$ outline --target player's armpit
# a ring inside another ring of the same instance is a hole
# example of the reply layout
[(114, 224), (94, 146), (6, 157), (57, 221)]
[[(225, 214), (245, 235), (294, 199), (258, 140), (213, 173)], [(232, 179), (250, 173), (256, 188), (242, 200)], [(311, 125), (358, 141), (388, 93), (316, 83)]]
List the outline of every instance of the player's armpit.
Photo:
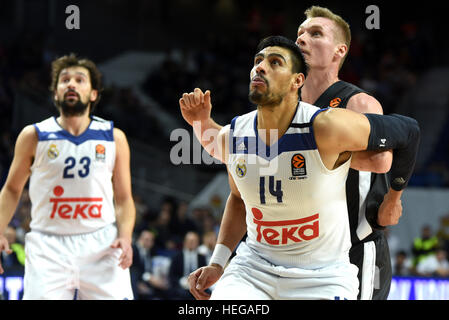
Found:
[(227, 126), (222, 127), (218, 134), (214, 144), (212, 153), (208, 151), (210, 155), (222, 162), (222, 163), (227, 164), (228, 162), (229, 153), (230, 147), (230, 125), (225, 125)]
[(386, 151), (359, 151), (353, 152), (352, 157), (351, 164), (351, 168), (355, 170), (362, 171), (377, 173), (386, 173), (390, 170), (392, 161), (392, 150), (388, 150)]

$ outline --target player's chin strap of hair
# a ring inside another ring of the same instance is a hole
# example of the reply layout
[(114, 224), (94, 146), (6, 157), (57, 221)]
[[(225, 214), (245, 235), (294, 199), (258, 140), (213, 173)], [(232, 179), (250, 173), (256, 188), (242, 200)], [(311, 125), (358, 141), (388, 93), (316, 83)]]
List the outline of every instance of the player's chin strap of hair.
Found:
[(420, 138), (420, 130), (418, 122), (414, 119), (404, 116), (396, 114), (387, 115), (369, 114), (365, 114), (369, 121), (371, 126), (371, 131), (367, 150), (377, 150), (381, 151), (393, 149), (393, 160), (390, 172), (390, 182), (392, 190), (401, 191), (406, 187), (413, 172), (416, 160)]

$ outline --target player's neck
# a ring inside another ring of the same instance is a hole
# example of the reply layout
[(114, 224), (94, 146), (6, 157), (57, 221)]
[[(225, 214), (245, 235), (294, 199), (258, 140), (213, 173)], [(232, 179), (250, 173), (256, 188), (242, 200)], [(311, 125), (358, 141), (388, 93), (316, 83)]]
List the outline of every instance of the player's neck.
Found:
[[(257, 130), (258, 129), (260, 138), (268, 145), (270, 145), (278, 140), (287, 130), (295, 114), (298, 102), (297, 95), (287, 95), (279, 105), (273, 106), (258, 106)], [(276, 130), (277, 134), (270, 135), (270, 130)]]
[(67, 117), (63, 115), (61, 115), (56, 119), (60, 126), (72, 135), (77, 136), (81, 134), (87, 129), (89, 125), (91, 120), (88, 113), (78, 116), (73, 116)]
[(301, 100), (307, 103), (313, 104), (323, 93), (326, 90), (333, 84), (338, 81), (338, 68), (336, 71), (332, 68), (323, 69), (319, 69), (311, 68), (308, 73), (303, 86), (301, 90)]

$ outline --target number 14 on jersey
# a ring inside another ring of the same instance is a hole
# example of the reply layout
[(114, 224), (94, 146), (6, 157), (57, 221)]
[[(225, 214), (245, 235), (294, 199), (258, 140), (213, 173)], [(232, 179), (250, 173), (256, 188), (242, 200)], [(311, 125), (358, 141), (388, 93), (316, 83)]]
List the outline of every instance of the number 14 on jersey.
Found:
[(267, 177), (260, 177), (259, 190), (260, 196), (260, 200), (261, 204), (266, 204), (266, 180), (268, 180), (268, 188), (269, 192), (272, 196), (276, 197), (278, 203), (282, 203), (282, 199), (283, 195), (281, 180), (275, 180), (275, 176), (271, 176)]

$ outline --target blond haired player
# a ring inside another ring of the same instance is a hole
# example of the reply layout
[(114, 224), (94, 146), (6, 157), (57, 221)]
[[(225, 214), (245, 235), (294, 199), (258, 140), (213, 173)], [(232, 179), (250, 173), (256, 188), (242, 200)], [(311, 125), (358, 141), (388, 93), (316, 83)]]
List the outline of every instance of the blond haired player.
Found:
[(130, 164), (130, 151), (125, 134), (119, 129), (113, 127), (113, 123), (90, 115), (99, 99), (101, 90), (101, 75), (94, 63), (71, 54), (55, 60), (52, 64), (52, 79), (51, 90), (60, 115), (25, 127), (17, 138), (14, 156), (6, 182), (0, 194), (0, 250), (11, 251), (3, 233), (14, 213), (24, 186), (29, 178), (29, 192), (32, 205), (30, 231), (25, 237), (26, 259), (24, 281), (24, 299), (133, 299), (129, 270), (132, 260), (131, 240), (135, 221), (135, 209), (131, 191)]

